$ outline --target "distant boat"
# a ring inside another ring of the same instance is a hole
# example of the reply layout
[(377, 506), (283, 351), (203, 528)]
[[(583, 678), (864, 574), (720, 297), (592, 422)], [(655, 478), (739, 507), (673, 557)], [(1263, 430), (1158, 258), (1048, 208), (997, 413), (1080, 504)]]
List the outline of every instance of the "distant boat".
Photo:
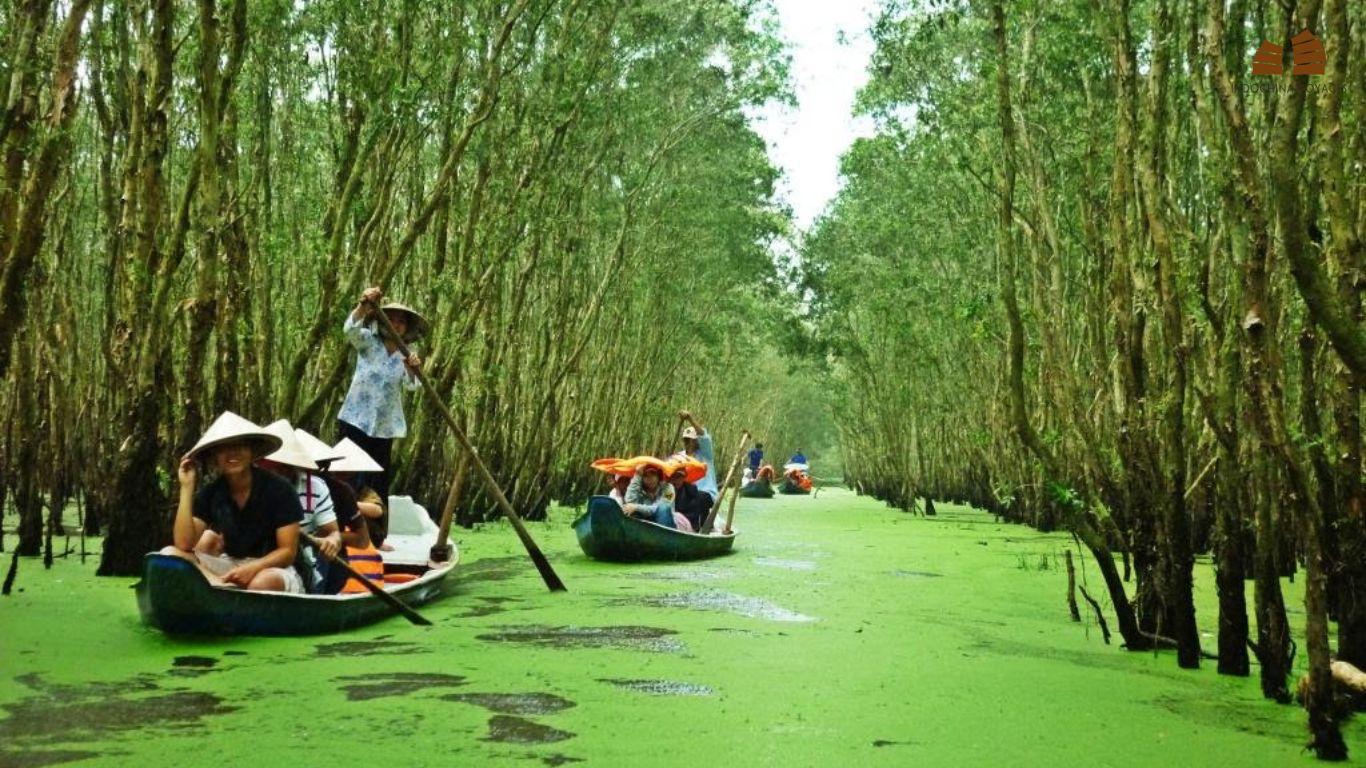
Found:
[(752, 498), (772, 498), (774, 495), (774, 490), (772, 484), (767, 480), (754, 479), (740, 488), (739, 493), (741, 497)]
[(627, 516), (615, 500), (606, 496), (593, 496), (588, 503), (587, 510), (572, 524), (583, 552), (593, 559), (617, 562), (693, 560), (719, 556), (731, 551), (736, 534), (715, 533), (707, 535), (685, 532)]

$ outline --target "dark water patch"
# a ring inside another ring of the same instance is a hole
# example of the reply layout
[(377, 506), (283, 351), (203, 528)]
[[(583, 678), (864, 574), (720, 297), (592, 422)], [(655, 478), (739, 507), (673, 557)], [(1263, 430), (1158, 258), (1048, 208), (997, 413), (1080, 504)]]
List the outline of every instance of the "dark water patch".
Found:
[(441, 696), (443, 700), (472, 704), (500, 714), (519, 715), (535, 715), (550, 714), (574, 707), (575, 702), (550, 693), (536, 692), (538, 693), (483, 693), (449, 694)]
[(1297, 717), (1286, 719), (1280, 716), (1287, 712), (1284, 708), (1249, 706), (1247, 702), (1223, 701), (1201, 697), (1184, 698), (1170, 695), (1163, 695), (1151, 701), (1152, 705), (1171, 713), (1186, 721), (1216, 728), (1220, 728), (1272, 739), (1282, 743), (1292, 742), (1303, 737), (1305, 732), (1302, 719)]
[(0, 750), (0, 765), (9, 768), (38, 768), (89, 759), (104, 756), (100, 752), (73, 750), (22, 750), (18, 751)]
[(228, 650), (223, 652), (223, 656), (244, 656), (248, 655), (247, 652), (238, 650)]
[(500, 581), (508, 579), (527, 571), (526, 558), (517, 556), (496, 558), (486, 558), (467, 565), (460, 566), (459, 577), (461, 581)]
[(190, 656), (178, 656), (173, 659), (172, 666), (177, 667), (208, 668), (213, 667), (219, 662), (216, 658), (204, 656)]
[(792, 611), (764, 599), (713, 590), (705, 590), (696, 592), (669, 594), (613, 601), (614, 604), (642, 604), (654, 607), (681, 608), (729, 612), (749, 618), (755, 618), (781, 622), (815, 622), (816, 618)]
[(754, 635), (759, 634), (752, 630), (740, 628), (720, 627), (713, 627), (706, 630), (710, 632), (733, 634)]
[(909, 578), (942, 578), (943, 574), (925, 571), (903, 570), (896, 570), (891, 572), (894, 576)]
[(500, 642), (513, 642), (553, 648), (597, 648), (604, 647), (662, 652), (682, 652), (683, 645), (671, 637), (678, 632), (668, 629), (633, 625), (588, 627), (565, 626), (523, 625), (498, 627), (499, 631), (477, 636), (480, 640)]
[[(980, 639), (963, 650), (985, 652), (995, 655), (1030, 658), (1076, 665), (1091, 668), (1145, 675), (1171, 682), (1194, 686), (1199, 684), (1198, 678), (1184, 674), (1174, 667), (1161, 669), (1144, 666), (1136, 662), (1132, 654), (1118, 653), (1108, 647), (1101, 646), (1106, 650), (1096, 652), (1069, 650), (1037, 646), (1017, 641), (998, 639)], [(955, 626), (951, 621), (939, 622), (944, 626)]]
[[(554, 755), (540, 757), (541, 762), (546, 765), (554, 767), (564, 765), (571, 763), (584, 762), (584, 759), (567, 756), (562, 754), (556, 754)], [(534, 754), (527, 757), (536, 757)]]
[(396, 642), (382, 639), (367, 641), (353, 641), (330, 643), (318, 645), (315, 649), (317, 656), (326, 657), (369, 655), (401, 655), (417, 652), (421, 652), (416, 644), (408, 642)]
[(37, 695), (12, 704), (0, 705), (9, 715), (0, 722), (0, 744), (52, 744), (90, 741), (126, 732), (151, 728), (190, 727), (199, 725), (204, 718), (233, 712), (238, 708), (225, 706), (219, 697), (208, 693), (179, 691), (148, 696), (132, 696), (104, 691), (74, 699), (68, 697), (69, 687), (62, 687), (59, 696)]
[(917, 744), (919, 742), (911, 741), (900, 741), (881, 739), (877, 739), (872, 742), (872, 746), (880, 748), (890, 746), (908, 746)]
[(405, 695), (431, 688), (445, 688), (458, 687), (466, 684), (463, 676), (438, 673), (384, 673), (382, 674), (336, 677), (334, 681), (351, 683), (342, 687), (349, 701), (365, 701), (380, 698)]
[(172, 664), (173, 669), (168, 673), (174, 676), (185, 677), (197, 677), (219, 670), (215, 668), (219, 660), (212, 657), (191, 655), (174, 657)]
[(508, 715), (495, 715), (488, 720), (488, 735), (481, 740), (502, 743), (537, 744), (554, 743), (575, 737), (574, 733), (563, 731), (519, 717)]
[(635, 679), (599, 678), (599, 682), (609, 683), (620, 688), (653, 695), (680, 696), (708, 696), (714, 693), (713, 689), (704, 685), (664, 680)]
[(109, 682), (95, 682), (80, 684), (62, 684), (46, 681), (38, 673), (27, 673), (15, 677), (14, 680), (30, 690), (42, 694), (45, 698), (59, 702), (67, 702), (106, 697), (113, 697), (135, 692), (145, 692), (158, 690), (160, 685), (155, 676), (148, 674), (141, 674), (125, 680)]

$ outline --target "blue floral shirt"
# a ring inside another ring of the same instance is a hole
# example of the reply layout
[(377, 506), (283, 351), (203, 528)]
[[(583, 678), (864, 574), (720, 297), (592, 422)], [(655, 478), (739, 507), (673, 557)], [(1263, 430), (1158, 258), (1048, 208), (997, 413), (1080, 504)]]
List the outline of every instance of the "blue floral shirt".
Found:
[(344, 326), (344, 335), (357, 352), (357, 364), (339, 418), (374, 438), (400, 438), (406, 436), (406, 423), (402, 403), (402, 389), (417, 389), (421, 384), (407, 371), (402, 353), (397, 350), (389, 354), (375, 327), (354, 319), (353, 313), (349, 313)]

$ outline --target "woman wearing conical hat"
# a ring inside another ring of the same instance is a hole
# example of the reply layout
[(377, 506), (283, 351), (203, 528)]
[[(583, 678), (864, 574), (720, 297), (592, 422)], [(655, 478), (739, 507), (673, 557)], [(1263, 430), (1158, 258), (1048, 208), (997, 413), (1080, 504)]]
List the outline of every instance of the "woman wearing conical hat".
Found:
[[(179, 501), (173, 527), (173, 546), (162, 549), (163, 554), (175, 555), (198, 563), (205, 571), (224, 582), (251, 590), (304, 592), (304, 582), (294, 567), (303, 512), (293, 488), (283, 479), (253, 465), (254, 461), (280, 448), (282, 440), (232, 412), (221, 413), (201, 439), (181, 460), (178, 469)], [(216, 477), (200, 488), (201, 461), (216, 472)]]
[[(332, 558), (342, 551), (343, 545), (338, 515), (328, 486), (324, 480), (315, 474), (319, 468), (315, 455), (297, 436), (293, 427), (286, 419), (280, 419), (264, 427), (265, 431), (281, 439), (281, 447), (257, 461), (258, 465), (288, 481), (294, 489), (304, 512), (301, 527), (302, 532), (318, 540), (316, 547), (322, 557), (315, 556), (314, 547), (305, 542), (300, 548), (300, 558), (295, 567), (305, 576), (305, 589), (311, 593), (322, 593), (328, 578)], [(324, 443), (322, 459), (331, 459), (331, 451)]]
[(373, 312), (383, 311), (396, 332), (407, 345), (426, 334), (428, 325), (425, 319), (413, 309), (395, 302), (381, 303), (383, 296), (380, 288), (372, 287), (363, 292), (361, 299), (344, 323), (344, 334), (357, 353), (356, 368), (338, 419), (340, 436), (351, 439), (383, 467), (382, 471), (364, 476), (363, 484), (373, 488), (382, 499), (387, 499), (392, 471), (392, 441), (406, 436), (406, 422), (403, 410), (402, 392), (420, 387), (416, 374), (420, 369), (421, 360), (415, 353), (405, 359), (398, 350), (397, 341), (382, 333)]

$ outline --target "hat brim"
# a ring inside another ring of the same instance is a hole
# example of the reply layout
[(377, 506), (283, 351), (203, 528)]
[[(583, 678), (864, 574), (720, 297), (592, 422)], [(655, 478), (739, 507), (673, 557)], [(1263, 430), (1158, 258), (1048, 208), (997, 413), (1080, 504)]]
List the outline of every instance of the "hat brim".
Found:
[(426, 336), (430, 329), (430, 323), (420, 314), (415, 310), (402, 304), (392, 303), (380, 307), (381, 311), (390, 312), (388, 311), (400, 312), (406, 316), (408, 326), (402, 338), (405, 343), (412, 343)]
[(252, 462), (260, 459), (269, 454), (279, 450), (283, 443), (278, 437), (265, 433), (229, 436), (197, 446), (186, 455), (190, 458), (207, 458), (206, 454), (226, 445), (241, 442), (249, 443), (253, 452)]

